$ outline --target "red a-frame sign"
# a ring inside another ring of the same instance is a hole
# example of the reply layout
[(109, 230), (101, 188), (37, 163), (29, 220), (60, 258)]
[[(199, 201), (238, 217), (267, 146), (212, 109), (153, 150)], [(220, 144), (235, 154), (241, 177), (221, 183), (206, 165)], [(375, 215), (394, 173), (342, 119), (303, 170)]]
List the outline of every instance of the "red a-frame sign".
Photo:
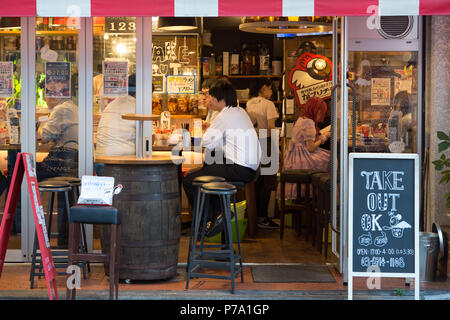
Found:
[(0, 230), (0, 278), (7, 249), (9, 238), (13, 223), (24, 173), (26, 173), (26, 177), (33, 210), (36, 229), (44, 270), (50, 300), (53, 299), (51, 288), (52, 281), (56, 300), (58, 300), (56, 281), (56, 271), (50, 249), (50, 244), (45, 223), (43, 207), (41, 201), (35, 167), (34, 166), (33, 155), (29, 153), (18, 153), (8, 195)]

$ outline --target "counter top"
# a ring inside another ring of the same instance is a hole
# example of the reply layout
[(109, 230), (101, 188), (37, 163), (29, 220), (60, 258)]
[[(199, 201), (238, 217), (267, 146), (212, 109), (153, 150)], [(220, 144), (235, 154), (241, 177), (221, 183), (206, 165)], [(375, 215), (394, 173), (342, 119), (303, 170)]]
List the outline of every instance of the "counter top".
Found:
[(138, 165), (146, 164), (150, 165), (173, 164), (179, 164), (184, 161), (184, 157), (180, 156), (172, 156), (171, 152), (156, 152), (152, 152), (152, 157), (147, 157), (139, 158), (134, 155), (118, 156), (110, 156), (96, 157), (95, 162), (107, 164), (140, 164)]
[[(158, 121), (161, 119), (161, 115), (149, 114), (122, 114), (121, 117), (125, 120), (149, 121)], [(206, 118), (206, 114), (200, 114), (196, 115), (190, 114), (171, 114), (171, 119), (204, 119)]]

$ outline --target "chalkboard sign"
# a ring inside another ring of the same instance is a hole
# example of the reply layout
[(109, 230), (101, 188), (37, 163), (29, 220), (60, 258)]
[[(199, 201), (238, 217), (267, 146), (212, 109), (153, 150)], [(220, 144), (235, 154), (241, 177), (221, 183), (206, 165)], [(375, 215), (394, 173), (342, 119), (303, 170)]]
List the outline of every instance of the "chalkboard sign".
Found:
[(419, 173), (418, 154), (392, 154), (350, 153), (349, 173), (349, 252), (350, 276), (367, 276), (375, 272), (381, 277), (415, 277), (418, 273), (418, 241), (419, 237), (418, 226), (418, 207)]
[(163, 75), (152, 75), (153, 92), (156, 93), (165, 93), (165, 76)]

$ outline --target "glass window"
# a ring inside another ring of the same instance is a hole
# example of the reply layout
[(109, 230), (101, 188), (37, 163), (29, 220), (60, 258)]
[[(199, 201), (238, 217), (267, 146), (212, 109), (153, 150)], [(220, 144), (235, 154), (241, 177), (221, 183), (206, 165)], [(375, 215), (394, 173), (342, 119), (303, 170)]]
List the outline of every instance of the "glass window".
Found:
[[(93, 17), (93, 70), (94, 74), (93, 85), (93, 104), (94, 108), (93, 129), (94, 153), (96, 157), (109, 156), (132, 155), (136, 152), (135, 140), (136, 128), (136, 121), (125, 120), (121, 119), (121, 114), (136, 113), (136, 17)], [(100, 239), (99, 229), (94, 229), (94, 249), (100, 249)], [(103, 163), (94, 163), (94, 174), (103, 176)]]
[[(21, 49), (20, 45), (21, 37), (20, 18), (6, 17), (2, 17), (0, 21), (0, 171), (0, 213), (3, 217), (3, 213), (17, 155), (21, 148), (20, 134), (21, 112)], [(10, 239), (8, 245), (8, 249), (21, 249), (21, 213), (20, 198), (19, 198)]]
[(404, 152), (417, 153), (417, 112), (418, 108), (417, 67), (418, 52), (379, 52), (349, 52), (349, 71), (354, 79), (350, 82), (355, 89), (353, 94), (349, 95), (349, 146), (351, 150), (354, 142), (356, 152), (389, 152), (400, 153)]
[[(36, 119), (37, 123), (36, 163), (38, 181), (58, 176), (67, 176), (78, 177), (78, 36), (79, 20), (72, 18), (44, 18), (36, 18)], [(56, 233), (57, 241), (50, 236), (51, 245), (67, 246), (68, 223), (64, 207), (64, 196), (59, 193), (57, 203), (54, 207), (58, 214), (53, 216), (51, 235)], [(44, 207), (47, 211), (49, 198), (45, 194), (43, 198)]]

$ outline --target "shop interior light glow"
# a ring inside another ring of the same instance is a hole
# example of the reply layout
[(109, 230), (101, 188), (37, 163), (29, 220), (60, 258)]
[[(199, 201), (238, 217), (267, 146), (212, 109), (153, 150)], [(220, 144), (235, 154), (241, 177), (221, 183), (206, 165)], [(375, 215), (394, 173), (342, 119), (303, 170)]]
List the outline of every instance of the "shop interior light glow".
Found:
[(116, 53), (121, 54), (119, 55), (124, 55), (128, 53), (128, 51), (126, 45), (123, 43), (119, 43), (115, 48)]

